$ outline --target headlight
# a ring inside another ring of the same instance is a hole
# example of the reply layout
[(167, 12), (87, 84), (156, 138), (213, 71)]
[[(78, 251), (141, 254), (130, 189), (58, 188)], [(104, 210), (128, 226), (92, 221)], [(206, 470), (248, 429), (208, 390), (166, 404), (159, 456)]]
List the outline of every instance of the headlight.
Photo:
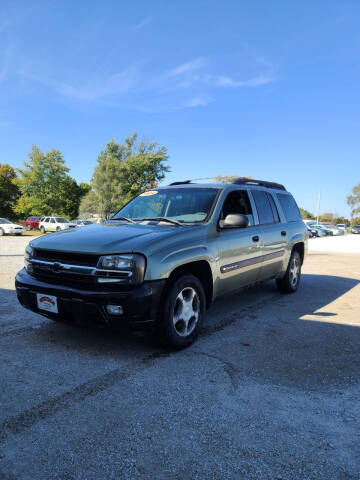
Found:
[(28, 245), (25, 250), (25, 259), (29, 259), (33, 256), (34, 250), (32, 246), (30, 245)]
[(24, 260), (25, 268), (26, 269), (28, 273), (32, 273), (33, 267), (31, 263), (30, 264), (30, 259), (32, 258), (34, 251), (33, 247), (32, 247), (29, 245), (28, 245), (25, 250), (25, 256)]
[(143, 282), (145, 272), (146, 261), (144, 256), (137, 254), (124, 254), (122, 255), (117, 255), (101, 256), (98, 262), (96, 274), (98, 283), (115, 283), (138, 284)]

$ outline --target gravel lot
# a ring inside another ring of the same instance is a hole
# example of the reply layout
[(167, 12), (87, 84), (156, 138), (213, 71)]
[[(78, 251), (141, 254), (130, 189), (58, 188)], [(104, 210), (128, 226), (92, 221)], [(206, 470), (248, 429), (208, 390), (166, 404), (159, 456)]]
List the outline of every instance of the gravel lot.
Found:
[(152, 479), (156, 480), (235, 479), (290, 479), (339, 480), (360, 479), (360, 384), (359, 380), (360, 362), (360, 254), (310, 251), (303, 269), (303, 284), (295, 295), (281, 295), (272, 282), (244, 291), (216, 302), (210, 311), (201, 338), (189, 349), (175, 353), (164, 352), (145, 338), (99, 330), (78, 329), (55, 324), (22, 308), (17, 302), (14, 287), (14, 275), (23, 263), (23, 250), (29, 238), (1, 237), (0, 246), (0, 480), (57, 480)]

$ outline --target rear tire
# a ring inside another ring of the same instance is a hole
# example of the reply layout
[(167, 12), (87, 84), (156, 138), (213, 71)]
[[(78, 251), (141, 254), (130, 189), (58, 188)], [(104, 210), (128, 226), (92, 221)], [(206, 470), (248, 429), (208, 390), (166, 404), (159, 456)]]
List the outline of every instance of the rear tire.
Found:
[(56, 230), (58, 232), (62, 229), (59, 227), (57, 227)]
[(28, 231), (32, 230), (32, 229), (31, 225), (27, 225), (26, 228)]
[(284, 277), (280, 279), (276, 279), (276, 283), (279, 290), (284, 293), (295, 293), (299, 286), (301, 278), (301, 258), (298, 252), (294, 250), (291, 255), (287, 269)]
[(198, 278), (189, 274), (181, 277), (172, 284), (166, 294), (160, 314), (159, 332), (162, 342), (172, 349), (181, 349), (186, 347), (193, 343), (200, 331), (206, 306), (206, 299), (203, 286)]
[(5, 234), (4, 230), (1, 228), (0, 229), (0, 236), (4, 236)]
[(42, 225), (40, 228), (41, 229), (39, 229), (42, 234), (45, 234), (45, 229)]

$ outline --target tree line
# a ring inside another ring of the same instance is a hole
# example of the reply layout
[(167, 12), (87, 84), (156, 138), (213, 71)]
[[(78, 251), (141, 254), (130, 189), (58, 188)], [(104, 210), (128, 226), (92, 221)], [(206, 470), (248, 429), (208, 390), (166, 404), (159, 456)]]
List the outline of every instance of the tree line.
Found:
[(0, 216), (8, 218), (25, 218), (31, 215), (44, 216), (53, 214), (70, 218), (76, 218), (80, 215), (86, 217), (93, 214), (105, 218), (111, 213), (116, 212), (133, 197), (158, 184), (169, 170), (167, 148), (156, 143), (138, 139), (138, 135), (135, 133), (125, 139), (124, 143), (118, 143), (114, 140), (109, 141), (104, 150), (100, 152), (90, 183), (78, 183), (69, 175), (69, 171), (62, 154), (59, 150), (51, 150), (45, 154), (38, 147), (34, 146), (28, 156), (28, 161), (24, 162), (24, 167), (16, 170), (8, 164), (0, 164)]

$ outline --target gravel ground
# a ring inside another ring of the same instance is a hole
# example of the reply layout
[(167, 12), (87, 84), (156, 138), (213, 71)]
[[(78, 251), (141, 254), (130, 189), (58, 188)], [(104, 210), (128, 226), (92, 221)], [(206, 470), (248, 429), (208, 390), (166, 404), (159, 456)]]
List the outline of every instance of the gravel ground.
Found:
[(17, 303), (13, 282), (15, 273), (23, 264), (22, 254), (28, 238), (0, 238), (0, 456), (0, 480), (63, 480), (146, 479), (163, 480), (226, 479), (341, 480), (360, 479), (359, 345), (360, 341), (360, 255), (312, 251), (303, 268), (303, 283), (295, 295), (280, 295), (272, 282), (217, 301), (209, 312), (202, 336), (192, 347), (177, 353), (165, 352), (146, 338), (99, 330), (78, 329), (59, 325), (25, 310)]

